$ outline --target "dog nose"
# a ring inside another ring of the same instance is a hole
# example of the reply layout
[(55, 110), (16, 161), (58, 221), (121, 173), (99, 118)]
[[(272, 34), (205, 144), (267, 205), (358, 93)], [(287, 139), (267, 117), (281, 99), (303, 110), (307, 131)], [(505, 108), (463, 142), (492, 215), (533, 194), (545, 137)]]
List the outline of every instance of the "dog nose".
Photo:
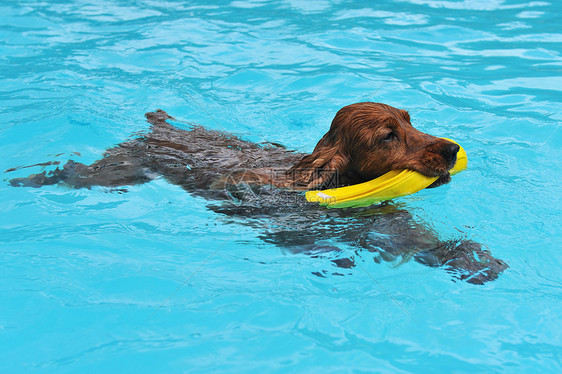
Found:
[(456, 160), (457, 154), (460, 148), (458, 144), (452, 143), (447, 143), (443, 148), (441, 152), (442, 155), (446, 161), (450, 163), (454, 163)]

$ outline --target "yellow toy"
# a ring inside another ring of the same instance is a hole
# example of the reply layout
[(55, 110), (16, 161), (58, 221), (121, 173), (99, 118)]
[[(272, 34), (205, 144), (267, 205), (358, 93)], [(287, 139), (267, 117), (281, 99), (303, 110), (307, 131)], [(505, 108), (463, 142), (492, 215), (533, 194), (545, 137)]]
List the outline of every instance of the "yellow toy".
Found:
[[(305, 195), (308, 202), (316, 202), (323, 206), (330, 208), (359, 207), (369, 206), (375, 203), (415, 193), (431, 185), (439, 177), (428, 177), (416, 171), (406, 169), (404, 170), (393, 170), (377, 178), (370, 181), (350, 186), (319, 191), (307, 191)], [(459, 145), (459, 150), (457, 154), (457, 160), (454, 166), (449, 173), (453, 175), (467, 168), (467, 156), (465, 150)]]

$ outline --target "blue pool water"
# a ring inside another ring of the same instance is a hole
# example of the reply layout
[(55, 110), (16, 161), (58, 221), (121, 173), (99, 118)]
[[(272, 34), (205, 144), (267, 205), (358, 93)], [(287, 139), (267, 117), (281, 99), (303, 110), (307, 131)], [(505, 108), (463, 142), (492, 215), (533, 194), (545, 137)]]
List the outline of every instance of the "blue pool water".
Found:
[[(554, 373), (562, 371), (561, 184), (562, 3), (555, 1), (480, 0), (336, 1), (153, 1), (27, 1), (4, 1), (0, 6), (0, 173), (0, 373), (157, 372), (505, 372)], [(378, 101), (409, 110), (415, 126), (424, 131), (458, 140), (469, 154), (469, 169), (453, 178), (453, 183), (396, 201), (444, 240), (467, 238), (479, 242), (511, 266), (498, 280), (479, 286), (453, 280), (449, 273), (414, 262), (376, 264), (370, 253), (358, 253), (359, 265), (344, 276), (318, 277), (312, 273), (333, 268), (329, 258), (288, 253), (260, 239), (260, 229), (210, 211), (206, 202), (161, 179), (120, 192), (99, 188), (76, 190), (54, 185), (38, 189), (9, 187), (8, 179), (52, 169), (39, 167), (3, 172), (12, 167), (70, 159), (88, 164), (100, 157), (104, 150), (147, 128), (143, 113), (162, 107), (181, 122), (196, 122), (255, 141), (272, 140), (300, 151), (311, 151), (340, 107), (363, 100)]]

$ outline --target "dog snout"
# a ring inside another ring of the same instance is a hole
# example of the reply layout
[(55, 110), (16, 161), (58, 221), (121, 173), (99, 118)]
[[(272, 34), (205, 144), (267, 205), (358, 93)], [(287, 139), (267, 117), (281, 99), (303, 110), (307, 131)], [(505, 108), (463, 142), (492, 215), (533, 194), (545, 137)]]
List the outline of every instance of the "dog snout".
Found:
[(441, 153), (446, 162), (452, 166), (453, 166), (456, 161), (457, 157), (457, 154), (460, 148), (457, 144), (449, 142), (449, 143), (444, 146), (441, 151)]

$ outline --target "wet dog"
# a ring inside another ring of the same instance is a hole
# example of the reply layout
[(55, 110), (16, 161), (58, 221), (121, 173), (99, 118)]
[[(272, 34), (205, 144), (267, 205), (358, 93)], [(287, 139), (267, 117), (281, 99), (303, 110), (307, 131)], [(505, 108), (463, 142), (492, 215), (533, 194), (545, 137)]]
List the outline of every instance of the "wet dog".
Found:
[[(365, 102), (346, 106), (337, 113), (328, 132), (321, 139), (311, 154), (294, 153), (275, 143), (252, 143), (226, 133), (194, 125), (188, 130), (177, 128), (168, 122), (172, 117), (160, 110), (145, 115), (152, 128), (147, 133), (109, 149), (100, 160), (88, 165), (71, 161), (53, 171), (10, 180), (10, 185), (34, 187), (62, 183), (75, 188), (89, 188), (93, 186), (118, 187), (145, 183), (160, 177), (210, 201), (209, 207), (218, 213), (245, 218), (247, 223), (261, 227), (263, 239), (294, 252), (307, 253), (313, 256), (328, 254), (339, 268), (349, 268), (355, 265), (352, 255), (339, 247), (350, 246), (356, 251), (366, 250), (375, 253), (375, 261), (403, 262), (412, 259), (432, 267), (443, 267), (457, 278), (478, 284), (495, 279), (508, 265), (495, 258), (478, 243), (468, 240), (443, 242), (421, 224), (415, 222), (407, 211), (387, 204), (361, 209), (343, 209), (327, 210), (306, 202), (300, 190), (334, 188), (368, 181), (395, 169), (411, 169), (431, 177), (439, 177), (432, 187), (449, 182), (449, 171), (455, 164), (459, 145), (418, 131), (412, 126), (407, 112), (384, 104)], [(276, 223), (268, 225), (265, 221)]]

